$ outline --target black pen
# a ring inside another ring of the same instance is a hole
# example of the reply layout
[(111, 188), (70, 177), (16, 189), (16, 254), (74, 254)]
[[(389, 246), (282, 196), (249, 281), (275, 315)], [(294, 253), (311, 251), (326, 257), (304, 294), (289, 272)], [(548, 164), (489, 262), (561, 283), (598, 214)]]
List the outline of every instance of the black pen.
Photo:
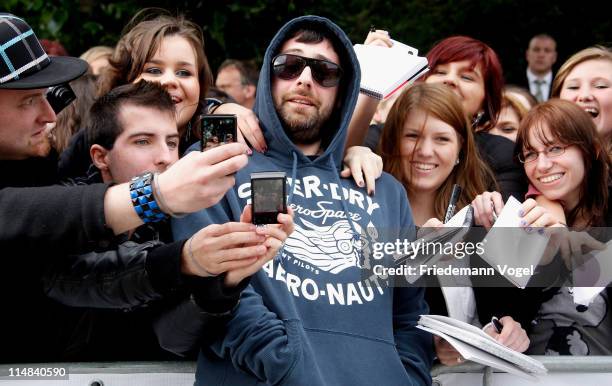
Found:
[(460, 196), (462, 189), (458, 184), (454, 184), (452, 190), (451, 196), (449, 202), (445, 215), (444, 219), (444, 223), (446, 223), (454, 216), (455, 212), (456, 205)]
[(503, 326), (502, 324), (496, 316), (493, 316), (491, 320), (491, 322), (495, 329), (498, 334), (502, 332)]

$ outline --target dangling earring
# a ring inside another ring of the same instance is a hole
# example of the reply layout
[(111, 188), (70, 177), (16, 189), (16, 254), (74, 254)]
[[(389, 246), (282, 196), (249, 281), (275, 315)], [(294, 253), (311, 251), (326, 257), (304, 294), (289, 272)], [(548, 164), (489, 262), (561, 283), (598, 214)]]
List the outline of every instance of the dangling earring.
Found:
[(473, 118), (472, 123), (472, 127), (475, 128), (479, 125), (480, 121), (484, 115), (484, 113), (485, 112), (481, 111)]

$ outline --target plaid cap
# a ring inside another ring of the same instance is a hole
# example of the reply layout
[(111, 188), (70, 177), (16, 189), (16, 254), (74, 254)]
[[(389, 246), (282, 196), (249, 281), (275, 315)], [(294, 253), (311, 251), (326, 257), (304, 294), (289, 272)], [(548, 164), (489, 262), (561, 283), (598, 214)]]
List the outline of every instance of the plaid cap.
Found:
[(81, 59), (70, 57), (51, 57), (46, 54), (34, 32), (24, 20), (11, 14), (0, 13), (0, 89), (24, 89), (43, 88), (68, 82), (82, 75), (87, 69), (87, 63)]

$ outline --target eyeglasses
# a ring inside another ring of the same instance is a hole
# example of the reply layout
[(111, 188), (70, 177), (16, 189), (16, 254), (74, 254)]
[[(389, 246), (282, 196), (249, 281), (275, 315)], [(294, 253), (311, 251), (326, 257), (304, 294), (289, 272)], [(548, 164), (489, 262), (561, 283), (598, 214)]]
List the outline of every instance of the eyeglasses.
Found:
[(564, 146), (554, 145), (556, 146), (551, 146), (542, 151), (533, 151), (533, 150), (518, 154), (519, 161), (523, 163), (529, 163), (537, 160), (542, 152), (545, 154), (547, 158), (552, 158), (557, 157), (563, 154), (565, 150), (569, 145)]
[(309, 58), (291, 54), (280, 54), (272, 59), (273, 72), (275, 76), (285, 80), (291, 80), (296, 78), (301, 75), (306, 66), (310, 67), (313, 78), (318, 84), (324, 87), (333, 87), (338, 85), (343, 73), (342, 69), (338, 64), (325, 60)]

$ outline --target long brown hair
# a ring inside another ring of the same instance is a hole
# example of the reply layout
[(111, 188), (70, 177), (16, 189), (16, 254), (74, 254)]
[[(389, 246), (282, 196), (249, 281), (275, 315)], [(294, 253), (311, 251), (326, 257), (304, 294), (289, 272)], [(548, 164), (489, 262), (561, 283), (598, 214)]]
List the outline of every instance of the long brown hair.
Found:
[[(548, 145), (556, 141), (566, 145), (573, 145), (578, 147), (583, 157), (585, 169), (585, 177), (580, 186), (579, 201), (575, 208), (566, 213), (568, 225), (572, 225), (579, 218), (586, 220), (586, 226), (596, 226), (601, 225), (608, 208), (608, 185), (610, 180), (611, 162), (609, 156), (591, 117), (573, 102), (557, 99), (552, 99), (547, 102), (535, 106), (527, 115), (520, 125), (518, 132), (515, 150), (517, 154), (526, 150), (532, 149), (533, 145), (529, 143), (529, 133), (534, 130), (536, 136), (543, 144)], [(544, 128), (548, 129), (552, 138), (547, 138), (544, 133)]]
[(202, 30), (198, 25), (185, 19), (183, 15), (173, 16), (164, 10), (149, 8), (141, 11), (133, 17), (126, 27), (109, 61), (109, 66), (104, 69), (100, 76), (98, 95), (102, 96), (117, 86), (133, 82), (142, 72), (146, 63), (154, 56), (164, 38), (170, 36), (177, 35), (189, 41), (195, 52), (198, 70), (198, 78), (200, 86), (200, 102), (204, 100), (208, 91), (212, 84), (212, 73), (204, 49), (204, 40)]
[(454, 167), (451, 173), (436, 192), (434, 211), (437, 218), (442, 219), (451, 194), (453, 184), (457, 183), (464, 189), (456, 207), (461, 208), (469, 204), (474, 197), (490, 188), (495, 187), (495, 181), (493, 173), (480, 157), (475, 142), (471, 126), (458, 98), (448, 87), (440, 84), (434, 84), (418, 83), (405, 90), (392, 107), (383, 130), (379, 146), (379, 150), (383, 158), (384, 170), (391, 174), (403, 184), (408, 192), (411, 192), (410, 177), (406, 177), (402, 163), (401, 146), (403, 131), (409, 113), (416, 110), (421, 110), (453, 127), (458, 136), (460, 144), (459, 164)]

